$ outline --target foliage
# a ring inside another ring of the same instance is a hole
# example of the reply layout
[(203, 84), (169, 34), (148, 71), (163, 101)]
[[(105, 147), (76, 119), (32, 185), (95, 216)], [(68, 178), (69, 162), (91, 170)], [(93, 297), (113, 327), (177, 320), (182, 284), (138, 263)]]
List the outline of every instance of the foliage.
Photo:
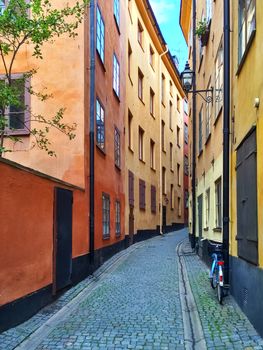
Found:
[[(6, 8), (0, 12), (0, 57), (1, 61), (0, 68), (2, 73), (4, 70), (4, 78), (0, 80), (0, 157), (3, 153), (12, 151), (4, 148), (4, 139), (8, 138), (15, 142), (22, 142), (21, 138), (8, 135), (5, 131), (7, 127), (8, 115), (7, 111), (9, 106), (25, 111), (30, 117), (30, 121), (36, 122), (43, 127), (39, 128), (28, 129), (28, 133), (32, 135), (35, 139), (35, 143), (39, 148), (44, 150), (51, 156), (56, 154), (50, 148), (51, 145), (47, 135), (52, 127), (65, 134), (69, 139), (73, 139), (75, 135), (76, 124), (69, 125), (63, 122), (65, 108), (60, 108), (58, 112), (52, 117), (48, 117), (33, 114), (29, 107), (25, 105), (21, 98), (21, 85), (26, 87), (28, 93), (43, 101), (50, 99), (52, 95), (45, 92), (39, 92), (34, 90), (31, 84), (31, 79), (38, 71), (33, 69), (19, 77), (19, 80), (12, 80), (13, 70), (14, 63), (22, 47), (30, 44), (33, 51), (32, 55), (37, 59), (43, 59), (43, 45), (46, 43), (53, 43), (55, 39), (63, 35), (73, 38), (77, 37), (77, 29), (82, 22), (85, 14), (85, 10), (89, 0), (76, 1), (75, 5), (71, 7), (68, 5), (59, 9), (52, 7), (52, 0), (10, 0)], [(15, 118), (15, 116), (9, 115), (9, 118)]]
[(200, 37), (205, 34), (208, 28), (208, 23), (206, 19), (204, 17), (204, 19), (199, 21), (196, 27), (196, 29), (195, 34), (199, 37)]

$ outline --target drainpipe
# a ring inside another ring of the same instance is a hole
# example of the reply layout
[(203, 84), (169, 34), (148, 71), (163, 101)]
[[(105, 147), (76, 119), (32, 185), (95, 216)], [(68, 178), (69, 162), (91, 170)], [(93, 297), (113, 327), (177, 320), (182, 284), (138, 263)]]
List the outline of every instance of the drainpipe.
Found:
[(159, 108), (160, 128), (160, 151), (159, 155), (160, 161), (160, 182), (159, 180), (160, 186), (159, 194), (160, 208), (160, 232), (159, 230), (160, 235), (163, 235), (162, 226), (163, 211), (162, 204), (162, 120), (161, 115), (162, 95), (162, 88), (161, 69), (161, 65), (162, 57), (166, 54), (167, 54), (169, 50), (168, 45), (166, 45), (166, 49), (159, 57), (159, 87), (160, 95)]
[(229, 224), (230, 220), (229, 215), (229, 182), (230, 178), (229, 173), (230, 169), (229, 162), (229, 155), (230, 147), (229, 143), (230, 127), (230, 4), (229, 0), (224, 0), (224, 94), (223, 99), (224, 103), (223, 128), (223, 248), (225, 265), (224, 278), (226, 284), (229, 284)]
[(91, 265), (94, 261), (94, 140), (95, 128), (94, 124), (95, 106), (95, 0), (90, 0), (90, 124), (89, 122), (90, 130), (89, 134), (90, 144), (90, 180), (89, 178), (90, 192), (89, 198), (90, 212), (89, 226), (90, 236), (90, 242), (89, 246), (90, 254), (90, 259)]
[(191, 246), (194, 250), (196, 243), (196, 185), (196, 129), (196, 93), (193, 91), (196, 91), (196, 33), (195, 35), (196, 27), (196, 0), (193, 0), (193, 24), (192, 28), (193, 48), (193, 60), (192, 64), (193, 68), (193, 86), (192, 91), (193, 89), (192, 104), (192, 130), (193, 134), (192, 141), (192, 179), (191, 183), (192, 189), (192, 225)]

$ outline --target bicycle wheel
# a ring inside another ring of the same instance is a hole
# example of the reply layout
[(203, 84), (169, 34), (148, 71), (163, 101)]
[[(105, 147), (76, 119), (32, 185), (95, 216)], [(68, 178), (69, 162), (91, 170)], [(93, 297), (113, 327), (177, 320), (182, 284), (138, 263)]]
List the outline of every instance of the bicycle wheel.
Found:
[(219, 303), (222, 304), (224, 295), (224, 291), (222, 285), (221, 287), (219, 283), (218, 282), (217, 289), (217, 295)]
[(210, 283), (212, 288), (215, 289), (217, 286), (217, 276), (216, 269), (214, 269), (213, 274), (211, 279), (210, 277)]

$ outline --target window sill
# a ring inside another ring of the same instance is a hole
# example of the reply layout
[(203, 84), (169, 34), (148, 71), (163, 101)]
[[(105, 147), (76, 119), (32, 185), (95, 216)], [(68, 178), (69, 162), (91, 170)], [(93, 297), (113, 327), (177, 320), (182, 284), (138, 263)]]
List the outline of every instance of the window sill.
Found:
[(118, 23), (115, 15), (114, 14), (115, 25), (116, 23), (117, 30), (120, 36), (121, 33), (120, 32), (119, 23)]
[(214, 230), (212, 231), (220, 233), (222, 232), (222, 228), (221, 227), (217, 227), (212, 229)]
[(155, 72), (154, 66), (150, 63), (151, 69), (152, 67), (153, 72)]
[(113, 87), (113, 92), (115, 97), (118, 102), (119, 104), (120, 102), (120, 98), (118, 94), (117, 93)]
[(178, 143), (177, 146), (178, 148), (182, 148), (181, 147)]
[(199, 151), (198, 158), (200, 158), (203, 153), (203, 149)]
[(163, 101), (161, 102), (164, 108), (166, 108), (166, 106), (164, 102)]
[(211, 132), (210, 132), (206, 139), (205, 144), (206, 146), (207, 144), (211, 138)]
[(205, 227), (204, 230), (204, 231), (208, 231), (209, 229), (209, 227)]
[(101, 148), (97, 143), (96, 146), (99, 151), (100, 152), (101, 152), (103, 156), (106, 156), (106, 154), (105, 150)]
[(170, 168), (170, 170), (173, 174), (174, 173), (174, 169), (172, 168)]
[(116, 239), (122, 238), (121, 237), (121, 233), (116, 233), (115, 235)]
[(121, 172), (121, 170), (120, 166), (115, 163), (115, 167), (118, 172)]
[(250, 36), (249, 40), (246, 47), (245, 51), (239, 63), (238, 68), (236, 74), (237, 77), (240, 73), (244, 64), (250, 48), (252, 44), (256, 34), (256, 29), (254, 29)]
[(139, 161), (143, 163), (145, 166), (146, 162), (142, 159), (139, 159)]
[(138, 40), (139, 45), (141, 48), (143, 52), (145, 52), (143, 47), (142, 42), (141, 44)]
[(109, 240), (110, 238), (110, 234), (108, 235), (103, 235), (103, 240)]
[(133, 82), (131, 78), (130, 74), (128, 74), (129, 79), (132, 86), (133, 86)]
[(213, 125), (215, 126), (216, 125), (219, 118), (222, 112), (223, 108), (223, 106), (221, 106), (214, 121)]
[(134, 150), (129, 146), (128, 145), (128, 150), (133, 154), (134, 154)]
[(101, 57), (98, 51), (99, 50), (96, 50), (98, 59), (102, 68), (106, 74), (106, 68), (104, 62), (103, 62)]
[(156, 119), (154, 114), (152, 113), (149, 114), (153, 117), (152, 118)]
[(166, 150), (162, 148), (162, 152), (166, 154)]
[(143, 207), (138, 208), (141, 210), (139, 211), (146, 211), (146, 209), (147, 208)]
[(139, 99), (144, 106), (145, 106), (145, 104), (142, 98), (138, 96)]
[(155, 173), (156, 173), (156, 169), (152, 167), (151, 166), (151, 170)]
[(7, 129), (4, 133), (4, 137), (15, 136), (30, 136), (30, 130), (21, 130), (23, 129), (17, 130), (9, 130)]

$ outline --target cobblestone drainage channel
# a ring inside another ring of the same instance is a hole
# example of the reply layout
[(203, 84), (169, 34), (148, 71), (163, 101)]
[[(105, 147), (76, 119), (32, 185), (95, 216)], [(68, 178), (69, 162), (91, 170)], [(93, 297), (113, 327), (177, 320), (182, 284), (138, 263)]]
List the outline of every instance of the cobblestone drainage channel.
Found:
[(200, 350), (207, 349), (201, 322), (192, 291), (189, 282), (184, 260), (184, 256), (182, 248), (185, 243), (187, 239), (179, 243), (176, 249), (178, 261), (179, 277), (179, 286), (180, 298), (182, 310), (184, 327), (184, 331), (185, 345), (186, 350)]

